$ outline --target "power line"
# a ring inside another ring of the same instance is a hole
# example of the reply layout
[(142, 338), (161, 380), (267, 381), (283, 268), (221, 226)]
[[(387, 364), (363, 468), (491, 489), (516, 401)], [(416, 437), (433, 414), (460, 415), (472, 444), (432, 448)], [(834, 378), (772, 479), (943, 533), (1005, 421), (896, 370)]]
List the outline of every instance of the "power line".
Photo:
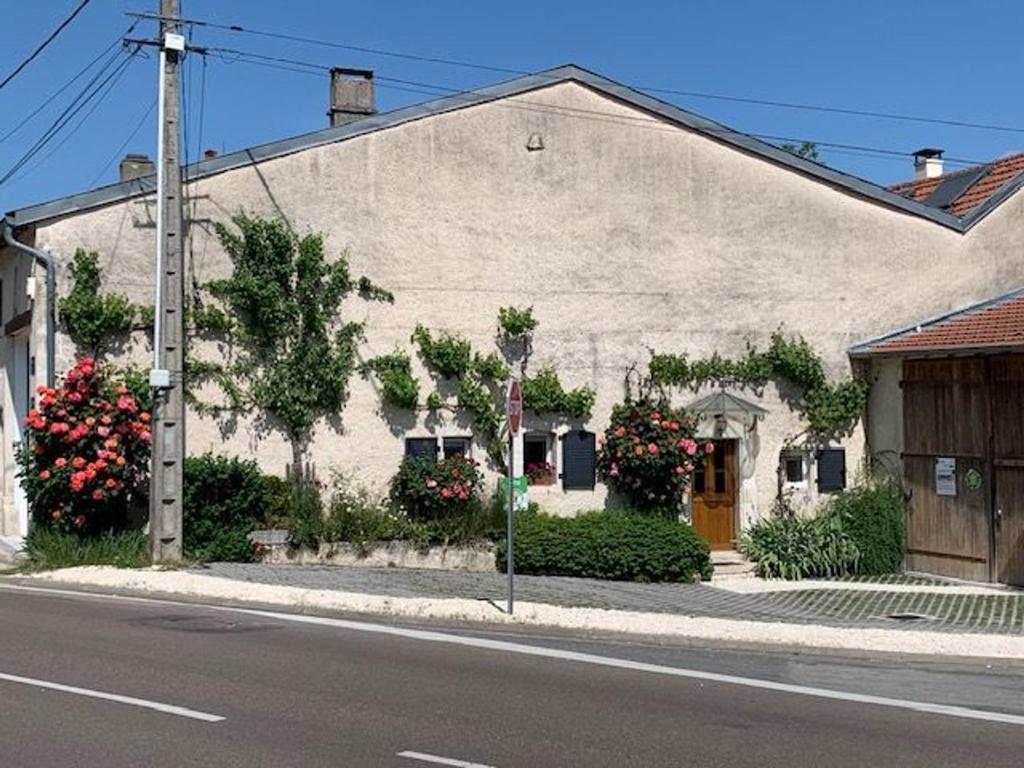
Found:
[(33, 61), (78, 15), (87, 6), (91, 0), (83, 0), (63, 22), (24, 60), (7, 76), (0, 83), (0, 89), (2, 89)]
[[(107, 61), (44, 133), (21, 158), (13, 164), (0, 179), (0, 186), (4, 185), (27, 163), (54, 139), (57, 134), (82, 110), (99, 96), (100, 101), (109, 92), (108, 85), (113, 85), (133, 59), (137, 51), (128, 56), (104, 78), (99, 80), (121, 54), (119, 50)], [(85, 120), (79, 122), (71, 132), (73, 135)]]
[[(89, 183), (88, 187), (94, 187), (107, 170), (118, 158), (124, 150), (139, 132), (156, 106), (156, 99), (153, 99), (128, 136), (101, 169), (97, 173)], [(151, 283), (146, 283), (147, 287), (151, 287)]]
[(94, 65), (114, 48), (120, 44), (123, 37), (133, 31), (137, 24), (133, 23), (122, 34), (117, 36), (111, 43), (56, 91), (48, 97), (16, 125), (0, 137), (0, 145), (27, 124), (46, 107), (90, 70)]
[[(941, 125), (962, 128), (1024, 134), (1024, 128), (1020, 127), (881, 111), (783, 101), (659, 87), (627, 84), (631, 88), (650, 93), (659, 93), (777, 108), (864, 117), (868, 118)], [(430, 63), (519, 76), (525, 75), (540, 76), (544, 75), (519, 69), (483, 64), (461, 60), (425, 56), (402, 52), (344, 44), (320, 39), (192, 19), (182, 19), (182, 23), (292, 42), (419, 62)], [(159, 19), (159, 15), (134, 13), (128, 15), (136, 18)]]
[[(653, 130), (675, 130), (654, 122), (646, 115), (633, 116), (604, 111), (541, 103), (518, 97), (508, 97), (505, 106), (565, 116), (619, 124), (631, 124)], [(200, 51), (216, 56), (227, 63), (238, 62), (320, 77), (330, 68), (324, 64), (262, 54), (230, 48), (208, 47)], [(443, 96), (474, 101), (478, 98), (474, 93), (442, 85), (382, 76), (376, 76), (382, 87), (434, 97)], [(872, 156), (904, 159), (913, 156), (912, 151), (875, 147), (811, 139), (817, 146), (844, 154), (858, 153)], [(709, 128), (705, 132), (730, 135), (739, 133), (769, 142), (786, 143), (797, 143), (809, 140), (807, 136), (797, 137), (754, 132), (740, 132), (725, 127)], [(948, 163), (971, 166), (991, 164), (989, 162), (963, 158), (946, 157)], [(226, 55), (234, 57), (227, 60)]]

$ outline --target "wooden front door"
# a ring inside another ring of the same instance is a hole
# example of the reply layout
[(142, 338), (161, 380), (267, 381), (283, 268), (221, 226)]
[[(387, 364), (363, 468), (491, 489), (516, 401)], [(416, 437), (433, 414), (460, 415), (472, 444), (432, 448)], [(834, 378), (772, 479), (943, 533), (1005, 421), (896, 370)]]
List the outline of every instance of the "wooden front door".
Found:
[(692, 522), (697, 533), (706, 540), (712, 549), (733, 549), (736, 544), (736, 440), (714, 441), (715, 450), (705, 463), (697, 466), (692, 477)]

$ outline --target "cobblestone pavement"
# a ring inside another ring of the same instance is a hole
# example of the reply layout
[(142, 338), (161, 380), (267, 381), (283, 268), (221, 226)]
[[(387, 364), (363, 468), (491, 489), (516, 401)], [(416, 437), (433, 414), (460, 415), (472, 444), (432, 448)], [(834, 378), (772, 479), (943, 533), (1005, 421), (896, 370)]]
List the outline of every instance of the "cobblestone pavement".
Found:
[[(792, 590), (778, 593), (738, 594), (704, 584), (644, 584), (558, 577), (516, 576), (517, 600), (567, 606), (626, 610), (772, 622), (800, 623), (862, 628), (918, 629), (1024, 635), (1024, 593), (988, 594), (931, 594), (841, 589)], [(346, 568), (342, 567), (216, 563), (192, 571), (201, 574), (256, 583), (403, 597), (466, 598), (503, 602), (505, 595), (504, 574), (402, 569)]]

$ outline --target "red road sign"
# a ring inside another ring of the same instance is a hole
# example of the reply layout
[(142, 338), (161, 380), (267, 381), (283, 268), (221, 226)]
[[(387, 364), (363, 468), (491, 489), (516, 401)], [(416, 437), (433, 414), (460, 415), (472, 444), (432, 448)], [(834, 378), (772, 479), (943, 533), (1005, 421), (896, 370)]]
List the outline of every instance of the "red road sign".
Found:
[(506, 414), (508, 421), (510, 434), (518, 434), (521, 426), (523, 407), (521, 388), (518, 381), (512, 380), (508, 386), (506, 402)]

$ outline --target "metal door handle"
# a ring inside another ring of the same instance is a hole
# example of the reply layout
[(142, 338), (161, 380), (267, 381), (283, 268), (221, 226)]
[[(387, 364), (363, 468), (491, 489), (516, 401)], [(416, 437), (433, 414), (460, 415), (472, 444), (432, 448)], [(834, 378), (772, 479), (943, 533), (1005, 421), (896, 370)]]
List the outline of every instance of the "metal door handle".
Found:
[(995, 515), (995, 522), (997, 530), (1001, 529), (1001, 525), (1003, 516), (1003, 511), (1001, 508), (997, 508)]

